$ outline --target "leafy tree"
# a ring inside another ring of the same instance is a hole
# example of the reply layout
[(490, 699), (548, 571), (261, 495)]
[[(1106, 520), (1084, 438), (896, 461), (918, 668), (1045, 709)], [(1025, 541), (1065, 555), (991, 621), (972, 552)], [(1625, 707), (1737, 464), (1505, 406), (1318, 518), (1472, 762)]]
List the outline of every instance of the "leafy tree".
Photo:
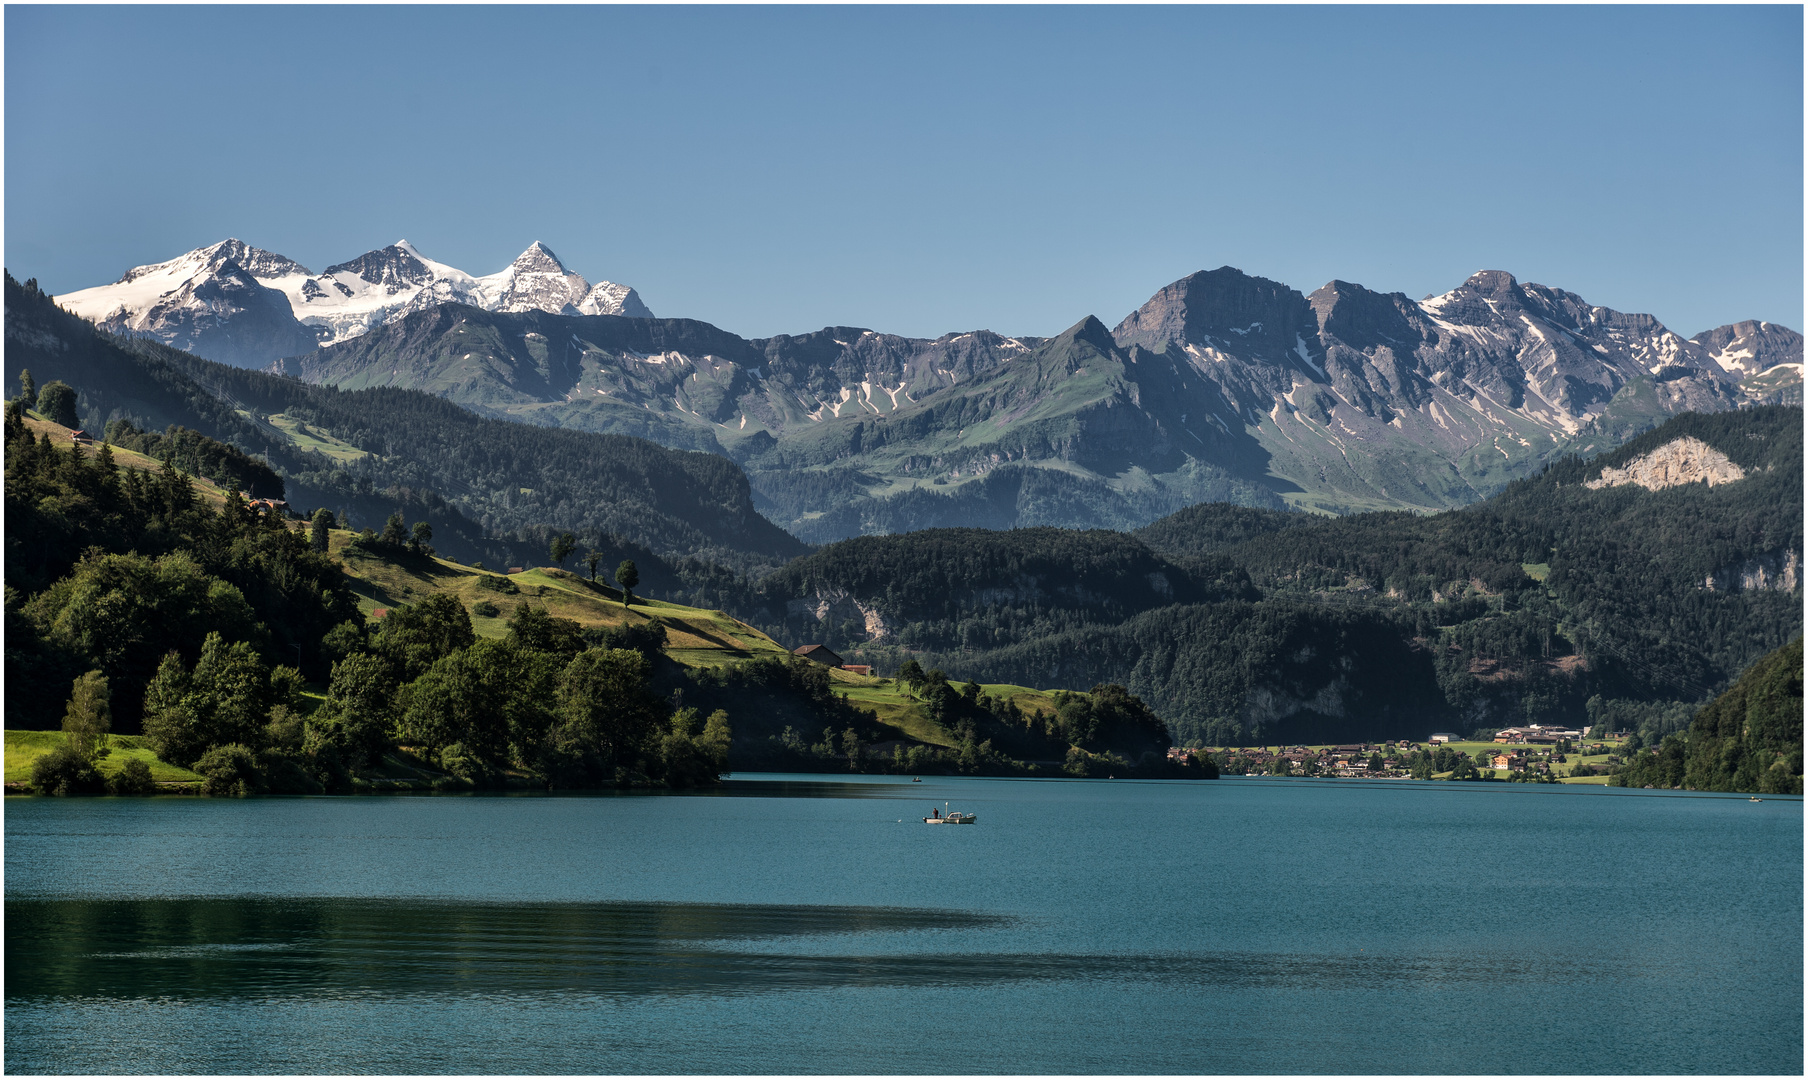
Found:
[(65, 744), (38, 758), (33, 764), (31, 776), (32, 789), (35, 793), (61, 796), (97, 793), (104, 790), (105, 782), (93, 764), (72, 747)]
[(561, 568), (565, 560), (575, 551), (577, 544), (575, 536), (569, 532), (564, 532), (555, 536), (550, 544), (549, 553), (555, 564)]
[(145, 735), (159, 758), (179, 764), (191, 763), (211, 747), (227, 744), (253, 744), (261, 742), (272, 698), (268, 669), (255, 651), (245, 642), (228, 643), (216, 632), (208, 634), (194, 668), (188, 671), (177, 652), (167, 653), (145, 693)]
[(74, 389), (60, 380), (54, 380), (44, 385), (38, 394), (36, 411), (51, 422), (70, 428), (80, 428), (80, 421), (77, 411), (77, 395)]
[(899, 683), (914, 691), (922, 684), (925, 674), (924, 670), (919, 662), (912, 658), (904, 661), (897, 671), (896, 678)]
[(469, 647), (475, 640), (469, 613), (455, 597), (446, 593), (436, 593), (415, 604), (392, 608), (378, 625), (378, 632), (371, 637), (371, 649), (389, 662), (400, 681), (407, 682), (417, 678), (436, 662), (456, 651)]
[(107, 783), (108, 792), (115, 795), (130, 796), (155, 794), (157, 787), (147, 762), (137, 758), (128, 758), (123, 761), (120, 769)]
[(558, 678), (556, 741), (576, 754), (592, 758), (606, 769), (611, 782), (616, 768), (623, 764), (624, 754), (641, 745), (663, 717), (663, 707), (650, 688), (651, 666), (644, 654), (626, 649), (591, 648), (574, 656)]
[(86, 673), (75, 681), (63, 722), (67, 745), (84, 760), (91, 762), (107, 754), (107, 735), (111, 727), (110, 696), (106, 676), (97, 670)]
[(191, 691), (199, 729), (208, 746), (232, 743), (255, 743), (259, 741), (272, 701), (270, 670), (247, 642), (227, 643), (218, 633), (209, 633), (191, 676)]
[(29, 369), (22, 369), (20, 375), (20, 400), (35, 408), (38, 393), (35, 381)]
[(325, 633), (320, 642), (320, 653), (329, 665), (356, 652), (366, 651), (368, 640), (362, 621), (345, 620)]
[(334, 664), (325, 705), (308, 724), (316, 731), (316, 742), (329, 742), (341, 752), (347, 761), (361, 764), (374, 763), (393, 742), (392, 732), (396, 721), (395, 707), (396, 681), (390, 666), (382, 658), (359, 651)]
[(159, 758), (177, 764), (196, 761), (206, 748), (189, 701), (192, 684), (190, 674), (179, 653), (172, 650), (165, 654), (146, 690), (144, 702), (144, 732), (148, 743)]
[(509, 641), (520, 648), (558, 654), (565, 660), (586, 649), (583, 627), (574, 620), (552, 616), (543, 608), (531, 607), (522, 600), (509, 622)]
[(329, 550), (330, 532), (335, 526), (334, 516), (330, 510), (322, 508), (315, 512), (310, 525), (309, 540), (311, 549), (317, 552), (324, 553)]
[(478, 764), (485, 774), (514, 756), (522, 756), (542, 743), (555, 719), (552, 710), (559, 668), (557, 658), (521, 648), (508, 642), (486, 639), (439, 659), (417, 679), (403, 686), (397, 697), (403, 741), (443, 757), (456, 745), (460, 755)]
[(681, 708), (674, 712), (660, 741), (660, 753), (666, 782), (673, 787), (687, 787), (715, 783), (728, 769), (728, 752), (731, 734), (727, 712), (720, 710), (713, 712), (706, 722), (695, 708)]
[(207, 795), (244, 797), (258, 793), (264, 789), (263, 771), (259, 766), (256, 756), (247, 745), (228, 743), (212, 747), (193, 765), (193, 770), (204, 777), (203, 790)]
[(596, 582), (598, 567), (603, 558), (602, 554), (598, 551), (592, 550), (585, 557), (584, 561), (589, 571), (590, 579), (592, 582)]
[(387, 547), (398, 548), (402, 547), (408, 538), (407, 526), (403, 515), (399, 511), (391, 514), (387, 520), (384, 528), (377, 541)]
[(412, 528), (411, 541), (410, 545), (411, 551), (417, 554), (423, 553), (432, 554), (430, 543), (433, 535), (433, 531), (429, 523), (423, 520), (416, 522)]
[(639, 572), (633, 560), (623, 560), (616, 569), (615, 578), (622, 591), (624, 607), (632, 603), (632, 591), (639, 583), (640, 579)]

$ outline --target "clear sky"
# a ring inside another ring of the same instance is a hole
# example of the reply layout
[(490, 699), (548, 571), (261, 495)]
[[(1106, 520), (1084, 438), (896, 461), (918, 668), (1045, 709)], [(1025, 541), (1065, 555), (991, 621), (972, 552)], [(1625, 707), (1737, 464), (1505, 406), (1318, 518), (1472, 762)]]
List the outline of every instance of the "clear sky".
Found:
[(498, 270), (536, 238), (585, 276), (634, 285), (657, 315), (696, 317), (750, 337), (844, 324), (922, 336), (979, 328), (1051, 335), (1092, 313), (1113, 324), (1171, 279), (1227, 264), (1310, 291), (1333, 277), (1422, 298), (1487, 267), (1578, 293), (1594, 304), (1651, 313), (1684, 334), (1748, 317), (1803, 327), (1803, 15), (1801, 7), (404, 7), (6, 7), (5, 18), (5, 265), (56, 293), (115, 280), (125, 270), (234, 235), (319, 269), (405, 237), (430, 256), (480, 275)]

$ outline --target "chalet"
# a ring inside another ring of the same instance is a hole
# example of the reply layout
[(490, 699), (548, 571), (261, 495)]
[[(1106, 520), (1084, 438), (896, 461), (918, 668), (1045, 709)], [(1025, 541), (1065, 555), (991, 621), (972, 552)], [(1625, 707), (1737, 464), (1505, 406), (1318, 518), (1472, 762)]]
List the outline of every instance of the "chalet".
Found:
[(87, 445), (92, 444), (93, 440), (91, 436), (85, 430), (79, 429), (71, 430), (72, 443)]
[(1520, 770), (1524, 768), (1525, 762), (1523, 755), (1512, 753), (1496, 753), (1492, 759), (1492, 767), (1498, 769)]
[(847, 664), (843, 664), (841, 669), (851, 673), (866, 676), (871, 675), (871, 669), (870, 665)]
[(814, 643), (797, 647), (793, 650), (794, 654), (817, 663), (833, 668), (840, 668), (843, 663), (842, 659), (825, 646), (819, 643)]

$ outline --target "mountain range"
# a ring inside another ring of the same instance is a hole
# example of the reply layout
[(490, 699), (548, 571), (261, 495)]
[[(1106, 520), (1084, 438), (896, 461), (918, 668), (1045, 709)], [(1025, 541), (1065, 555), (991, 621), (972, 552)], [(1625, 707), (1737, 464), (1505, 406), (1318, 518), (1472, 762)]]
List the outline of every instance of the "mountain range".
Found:
[(585, 282), (537, 243), (501, 273), (480, 279), (426, 259), (404, 241), (314, 276), (284, 257), (230, 240), (57, 301), (106, 328), (145, 336), (232, 364), (259, 364), (322, 386), (418, 388), (491, 416), (579, 430), (637, 435), (671, 447), (725, 454), (746, 470), (759, 511), (808, 543), (942, 526), (1134, 528), (1204, 500), (1341, 513), (1372, 509), (1435, 510), (1470, 504), (1567, 453), (1598, 453), (1680, 411), (1715, 412), (1763, 401), (1801, 400), (1802, 335), (1768, 322), (1736, 322), (1684, 339), (1650, 315), (1622, 313), (1500, 271), (1480, 271), (1452, 290), (1420, 300), (1335, 280), (1309, 294), (1227, 266), (1169, 283), (1110, 330), (1091, 315), (1050, 339), (971, 330), (924, 340), (849, 326), (750, 340), (698, 320), (653, 318), (630, 288)]
[(280, 362), (277, 370), (338, 387), (406, 386), (435, 392), (482, 412), (563, 427), (636, 434), (671, 446), (722, 452), (746, 468), (762, 512), (808, 542), (941, 526), (1131, 528), (1203, 500), (1343, 513), (1368, 509), (1433, 510), (1468, 504), (1568, 453), (1602, 451), (1680, 411), (1720, 411), (1761, 400), (1800, 399), (1802, 336), (1774, 323), (1736, 323), (1684, 340), (1653, 318), (1590, 305), (1575, 295), (1488, 270), (1424, 302), (1335, 280), (1311, 295), (1226, 267), (1169, 284), (1111, 330), (1091, 316), (1052, 338), (1012, 337), (981, 330), (921, 340), (850, 327), (748, 340), (698, 321), (496, 313), (453, 305), (405, 314), (372, 333)]
[(164, 262), (131, 268), (117, 282), (57, 296), (59, 305), (113, 332), (152, 338), (202, 357), (237, 366), (255, 366), (361, 335), (405, 313), (452, 301), (500, 312), (538, 311), (652, 317), (633, 288), (605, 281), (595, 284), (566, 269), (550, 249), (536, 241), (500, 273), (479, 277), (425, 257), (405, 239), (316, 273), (287, 257), (229, 239)]

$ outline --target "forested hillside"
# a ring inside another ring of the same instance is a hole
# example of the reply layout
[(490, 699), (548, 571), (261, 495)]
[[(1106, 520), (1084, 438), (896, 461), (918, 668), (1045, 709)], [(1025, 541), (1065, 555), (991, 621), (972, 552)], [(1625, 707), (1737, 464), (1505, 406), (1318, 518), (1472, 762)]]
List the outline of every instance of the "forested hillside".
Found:
[[(1016, 568), (1039, 532), (936, 532), (832, 544), (764, 582), (761, 616), (796, 633), (813, 622), (830, 645), (886, 663), (908, 654), (981, 678), (1046, 684), (1117, 680), (1147, 698), (1184, 737), (1210, 743), (1425, 736), (1434, 727), (1470, 731), (1550, 718), (1631, 727), (1659, 739), (1754, 660), (1800, 631), (1801, 411), (1773, 406), (1705, 416), (1688, 413), (1594, 461), (1567, 459), (1475, 506), (1430, 516), (1393, 512), (1329, 518), (1216, 504), (1197, 505), (1138, 531), (1134, 548), (1118, 533), (1065, 533), (1027, 573)], [(1603, 481), (1675, 452), (1699, 441), (1719, 479), (1657, 487)], [(1124, 567), (1115, 576), (1079, 586), (1092, 564)], [(1166, 597), (1151, 586), (1152, 573), (1166, 582)]]
[(1659, 746), (1636, 755), (1614, 774), (1611, 782), (1619, 786), (1793, 794), (1803, 793), (1803, 641), (1800, 637), (1753, 664), (1730, 689), (1699, 711), (1686, 733), (1665, 737)]
[(646, 561), (649, 587), (705, 591), (736, 576), (710, 563), (743, 569), (774, 565), (808, 549), (754, 511), (745, 475), (717, 455), (671, 450), (634, 437), (598, 435), (481, 418), (443, 399), (419, 391), (387, 389), (345, 392), (205, 361), (153, 342), (113, 337), (56, 308), (49, 297), (18, 284), (6, 279), (6, 372), (12, 386), (28, 368), (40, 384), (57, 378), (78, 390), (82, 421), (99, 433), (110, 421), (126, 420), (145, 433), (179, 425), (263, 457), (286, 478), (289, 501), (301, 507), (324, 506), (364, 527), (378, 528), (396, 510), (410, 520), (431, 519), (439, 547), (464, 557), (499, 562), (541, 559), (552, 536), (568, 530), (585, 546)]
[(1226, 561), (1198, 560), (1189, 571), (1159, 556), (1134, 537), (1119, 532), (1032, 528), (1001, 531), (943, 528), (896, 536), (863, 537), (833, 544), (763, 579), (750, 603), (752, 617), (797, 638), (825, 635), (839, 647), (872, 640), (862, 653), (895, 665), (919, 649), (938, 655), (984, 650), (1044, 638), (1081, 626), (1115, 624), (1139, 613), (1172, 605), (1257, 597), (1245, 574)]

